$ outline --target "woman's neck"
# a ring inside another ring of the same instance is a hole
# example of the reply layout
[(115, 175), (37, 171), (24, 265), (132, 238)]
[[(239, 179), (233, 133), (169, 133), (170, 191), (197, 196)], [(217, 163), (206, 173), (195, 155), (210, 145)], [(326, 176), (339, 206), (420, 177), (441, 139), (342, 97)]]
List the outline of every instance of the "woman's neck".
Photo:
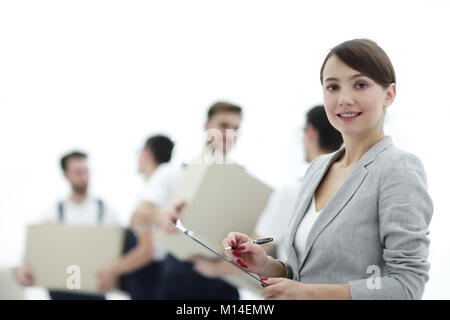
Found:
[(341, 159), (337, 161), (341, 168), (349, 168), (354, 166), (362, 157), (368, 150), (385, 137), (384, 131), (382, 130), (376, 134), (367, 135), (355, 135), (349, 136), (343, 135), (343, 137), (345, 148), (345, 152)]

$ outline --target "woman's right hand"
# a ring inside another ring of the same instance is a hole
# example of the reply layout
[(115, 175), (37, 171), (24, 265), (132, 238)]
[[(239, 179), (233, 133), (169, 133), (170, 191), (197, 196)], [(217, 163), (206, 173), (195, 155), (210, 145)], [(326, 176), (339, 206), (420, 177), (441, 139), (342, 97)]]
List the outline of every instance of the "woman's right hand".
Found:
[(251, 243), (251, 238), (243, 233), (231, 232), (223, 241), (224, 248), (231, 247), (239, 243), (239, 246), (235, 250), (231, 249), (225, 250), (225, 255), (239, 265), (250, 272), (255, 273), (261, 276), (266, 276), (269, 265), (273, 259), (267, 255), (265, 250), (259, 245)]
[(33, 286), (34, 282), (34, 280), (32, 272), (27, 268), (23, 266), (19, 266), (21, 267), (16, 268), (15, 273), (15, 277), (17, 282), (22, 286), (29, 287), (29, 286)]

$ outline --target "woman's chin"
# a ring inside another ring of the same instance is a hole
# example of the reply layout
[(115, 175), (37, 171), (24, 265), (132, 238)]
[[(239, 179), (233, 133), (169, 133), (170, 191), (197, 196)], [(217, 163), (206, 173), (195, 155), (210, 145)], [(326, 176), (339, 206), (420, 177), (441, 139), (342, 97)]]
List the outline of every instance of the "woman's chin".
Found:
[(338, 128), (338, 131), (344, 136), (356, 136), (361, 134), (362, 132), (363, 131), (358, 128), (348, 126), (344, 126), (340, 128)]

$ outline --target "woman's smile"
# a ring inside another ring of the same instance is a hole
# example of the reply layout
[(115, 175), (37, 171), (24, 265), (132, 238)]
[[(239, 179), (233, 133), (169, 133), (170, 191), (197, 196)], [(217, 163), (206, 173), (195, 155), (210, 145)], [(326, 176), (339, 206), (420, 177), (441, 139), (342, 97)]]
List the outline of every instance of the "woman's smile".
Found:
[(338, 117), (343, 121), (347, 122), (352, 121), (359, 117), (362, 113), (363, 112), (359, 112), (345, 111), (347, 112), (342, 112), (337, 114)]

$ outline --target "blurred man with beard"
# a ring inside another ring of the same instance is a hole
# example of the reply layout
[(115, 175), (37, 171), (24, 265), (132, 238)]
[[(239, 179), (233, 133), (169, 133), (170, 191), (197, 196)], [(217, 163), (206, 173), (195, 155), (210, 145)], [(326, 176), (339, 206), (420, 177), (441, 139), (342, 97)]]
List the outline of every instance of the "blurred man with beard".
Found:
[[(239, 299), (239, 293), (237, 289), (221, 279), (206, 277), (195, 270), (192, 261), (182, 261), (169, 254), (164, 263), (160, 281), (160, 287), (155, 296), (159, 300), (235, 300)], [(233, 162), (231, 153), (237, 140), (242, 118), (242, 107), (225, 101), (220, 101), (215, 103), (208, 109), (206, 122), (204, 128), (206, 135), (206, 141), (201, 155), (192, 162), (198, 164), (224, 164)], [(178, 218), (185, 203), (181, 202), (165, 210), (164, 214), (174, 222)]]
[[(214, 300), (218, 299), (235, 300), (240, 297), (237, 289), (220, 279), (212, 279), (205, 277), (194, 270), (192, 262), (188, 261), (181, 261), (168, 254), (163, 262), (162, 270), (159, 276), (159, 287), (155, 290), (154, 299), (161, 300)], [(217, 164), (232, 163), (231, 153), (237, 139), (242, 117), (242, 107), (225, 101), (218, 101), (208, 109), (204, 126), (206, 138), (200, 155), (192, 160), (192, 164)], [(185, 203), (181, 202), (168, 207), (158, 206), (148, 201), (143, 201), (136, 209), (131, 220), (131, 226), (135, 228), (143, 228), (157, 225), (169, 232), (177, 232), (168, 225), (169, 221), (174, 222), (178, 218)], [(170, 198), (176, 183), (170, 188), (162, 188), (163, 194)], [(167, 180), (172, 181), (172, 176)]]
[[(62, 223), (66, 225), (82, 225), (86, 226), (107, 225), (117, 225), (118, 223), (115, 213), (100, 199), (94, 198), (88, 195), (89, 177), (89, 170), (87, 162), (87, 156), (84, 152), (74, 151), (62, 157), (61, 162), (61, 167), (65, 178), (69, 183), (71, 187), (71, 192), (68, 198), (54, 205), (41, 222), (46, 223)], [(105, 299), (104, 295), (82, 294), (49, 290), (51, 300), (64, 300), (91, 299), (100, 300)], [(17, 268), (15, 274), (17, 282), (23, 286), (33, 286), (34, 282), (33, 275), (30, 270), (23, 266)]]

